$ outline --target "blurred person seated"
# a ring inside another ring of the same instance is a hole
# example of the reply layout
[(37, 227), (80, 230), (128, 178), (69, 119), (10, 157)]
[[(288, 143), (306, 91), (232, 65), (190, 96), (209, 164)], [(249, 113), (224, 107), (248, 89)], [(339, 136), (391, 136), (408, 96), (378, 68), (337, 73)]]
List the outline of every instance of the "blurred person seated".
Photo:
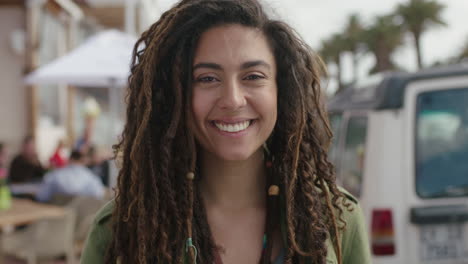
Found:
[(63, 152), (64, 152), (64, 142), (61, 140), (60, 140), (53, 154), (50, 158), (49, 160), (50, 168), (54, 169), (58, 168), (62, 168), (66, 166), (67, 164), (67, 160)]
[(72, 151), (69, 158), (69, 163), (66, 167), (54, 170), (46, 174), (43, 182), (36, 196), (37, 201), (48, 202), (55, 196), (59, 195), (70, 196), (85, 196), (101, 199), (105, 196), (105, 188), (100, 179), (89, 170), (85, 165), (84, 156), (78, 151)]
[(42, 180), (42, 178), (46, 170), (41, 164), (38, 157), (35, 145), (35, 141), (34, 137), (30, 136), (26, 136), (23, 141), (21, 151), (12, 161), (10, 167), (8, 181), (11, 183), (22, 183), (38, 181)]
[(87, 166), (94, 174), (100, 178), (102, 182), (105, 186), (109, 186), (109, 163), (110, 155), (106, 155), (102, 153), (99, 152), (94, 145), (92, 145), (88, 148), (87, 157)]

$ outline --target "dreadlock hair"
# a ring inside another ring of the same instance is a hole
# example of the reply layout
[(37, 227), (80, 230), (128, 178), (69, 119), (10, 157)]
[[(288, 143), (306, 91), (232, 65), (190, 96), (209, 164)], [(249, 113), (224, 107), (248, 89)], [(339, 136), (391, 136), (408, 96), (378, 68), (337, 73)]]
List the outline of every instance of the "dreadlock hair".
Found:
[[(168, 11), (142, 35), (134, 47), (127, 99), (127, 121), (120, 142), (114, 147), (122, 154), (122, 167), (119, 174), (112, 225), (113, 236), (106, 257), (106, 264), (115, 263), (118, 258), (123, 263), (181, 263), (187, 260), (194, 264), (195, 253), (185, 246), (187, 238), (193, 238), (193, 244), (198, 248), (198, 263), (213, 263), (216, 246), (212, 238), (200, 194), (195, 185), (199, 179), (197, 164), (197, 145), (191, 128), (192, 64), (198, 41), (202, 33), (213, 27), (229, 24), (236, 24), (258, 29), (265, 35), (274, 55), (277, 64), (278, 110), (277, 124), (266, 144), (271, 153), (273, 162), (270, 178), (279, 180), (281, 192), (281, 205), (274, 199), (268, 199), (267, 213), (271, 219), (279, 218), (282, 212), (287, 235), (286, 263), (325, 263), (327, 252), (325, 242), (328, 236), (332, 239), (335, 251), (341, 264), (341, 252), (338, 236), (338, 230), (345, 227), (339, 202), (344, 203), (343, 195), (336, 187), (333, 166), (327, 161), (327, 150), (332, 136), (321, 95), (320, 78), (323, 67), (321, 61), (288, 25), (280, 21), (269, 19), (257, 0), (182, 0)], [(189, 172), (195, 172), (195, 181), (185, 175)], [(268, 257), (261, 263), (270, 263)], [(271, 254), (271, 241), (268, 246)], [(275, 223), (266, 225), (275, 227)]]

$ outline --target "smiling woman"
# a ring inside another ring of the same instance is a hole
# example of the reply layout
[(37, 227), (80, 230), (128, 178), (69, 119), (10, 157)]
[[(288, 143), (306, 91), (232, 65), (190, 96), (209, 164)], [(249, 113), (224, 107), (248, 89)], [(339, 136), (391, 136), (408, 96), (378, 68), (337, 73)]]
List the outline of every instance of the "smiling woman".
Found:
[(194, 57), (192, 110), (194, 115), (194, 133), (203, 151), (207, 151), (224, 160), (246, 160), (253, 155), (263, 155), (261, 147), (271, 134), (275, 124), (277, 115), (277, 105), (276, 68), (275, 59), (264, 35), (259, 30), (235, 24), (215, 27), (203, 33), (199, 41)]
[(322, 66), (319, 60), (290, 27), (282, 22), (269, 19), (257, 0), (187, 0), (180, 2), (167, 12), (143, 34), (135, 47), (129, 86), (127, 121), (118, 150), (123, 152), (123, 165), (119, 175), (117, 196), (97, 216), (82, 256), (82, 263), (234, 263), (339, 263), (356, 264), (369, 263), (369, 250), (360, 208), (355, 198), (336, 186), (333, 168), (326, 157), (331, 135), (321, 96), (320, 78)]

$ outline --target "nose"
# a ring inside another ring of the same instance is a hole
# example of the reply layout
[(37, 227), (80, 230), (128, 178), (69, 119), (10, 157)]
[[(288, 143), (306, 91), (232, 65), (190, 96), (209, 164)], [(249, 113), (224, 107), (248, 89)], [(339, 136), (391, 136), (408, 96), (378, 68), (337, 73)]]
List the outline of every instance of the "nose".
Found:
[(230, 110), (235, 110), (245, 106), (246, 103), (245, 92), (241, 84), (236, 80), (232, 80), (225, 83), (221, 88), (221, 92), (220, 97), (218, 102), (220, 108)]

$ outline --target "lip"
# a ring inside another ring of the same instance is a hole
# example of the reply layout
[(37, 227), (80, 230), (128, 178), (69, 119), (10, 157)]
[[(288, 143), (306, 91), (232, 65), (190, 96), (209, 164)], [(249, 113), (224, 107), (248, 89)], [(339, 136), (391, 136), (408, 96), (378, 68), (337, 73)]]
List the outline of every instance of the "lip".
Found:
[(227, 117), (225, 118), (221, 118), (213, 119), (209, 122), (211, 123), (216, 122), (227, 124), (234, 124), (246, 121), (254, 121), (257, 119), (255, 118), (231, 118)]
[[(257, 119), (235, 118), (237, 119), (219, 119), (213, 120), (209, 122), (209, 127), (213, 128), (217, 133), (223, 136), (225, 136), (233, 138), (238, 138), (243, 136), (248, 133), (248, 132), (256, 123), (258, 119)], [(215, 122), (219, 122), (227, 124), (233, 124), (241, 122), (245, 122), (243, 121), (249, 121), (251, 122), (249, 126), (245, 129), (241, 131), (237, 132), (229, 132), (221, 130), (215, 125)]]

